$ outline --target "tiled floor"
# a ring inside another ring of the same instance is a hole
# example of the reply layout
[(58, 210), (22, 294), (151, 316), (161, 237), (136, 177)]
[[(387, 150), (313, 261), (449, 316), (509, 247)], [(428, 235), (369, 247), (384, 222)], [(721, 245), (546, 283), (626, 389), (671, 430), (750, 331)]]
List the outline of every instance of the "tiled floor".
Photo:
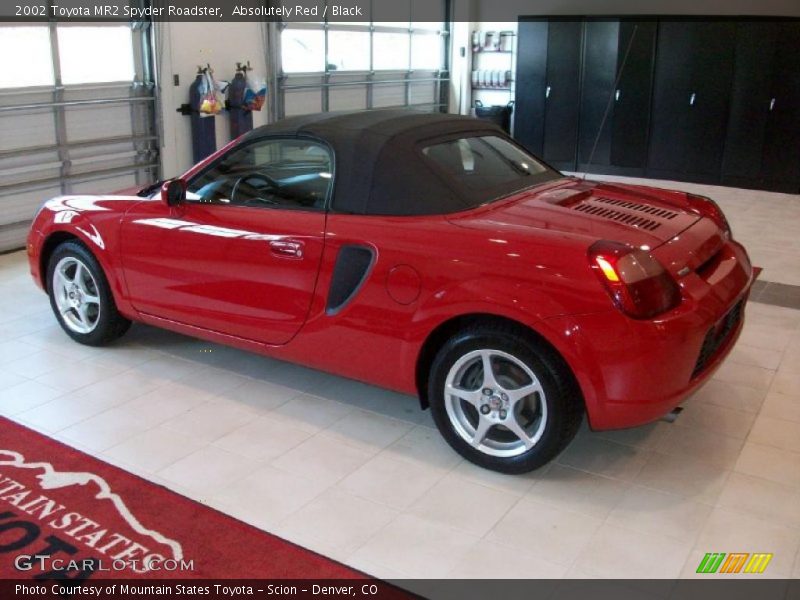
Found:
[[(73, 344), (56, 325), (44, 295), (30, 282), (22, 252), (0, 257), (0, 413), (62, 441), (291, 540), (381, 577), (691, 577), (705, 551), (774, 552), (766, 577), (800, 577), (800, 311), (750, 302), (744, 334), (728, 362), (690, 402), (675, 424), (660, 422), (632, 430), (591, 434), (584, 426), (575, 442), (550, 467), (525, 476), (504, 476), (472, 467), (447, 447), (413, 398), (136, 324), (119, 344), (100, 350)], [(793, 262), (764, 265), (767, 279), (800, 284), (799, 242), (792, 238)], [(770, 239), (787, 238), (779, 229), (800, 218), (800, 199), (793, 197), (794, 207), (785, 213), (768, 203)], [(739, 237), (757, 226), (756, 206), (730, 211)], [(760, 202), (759, 193), (748, 192), (752, 203)]]

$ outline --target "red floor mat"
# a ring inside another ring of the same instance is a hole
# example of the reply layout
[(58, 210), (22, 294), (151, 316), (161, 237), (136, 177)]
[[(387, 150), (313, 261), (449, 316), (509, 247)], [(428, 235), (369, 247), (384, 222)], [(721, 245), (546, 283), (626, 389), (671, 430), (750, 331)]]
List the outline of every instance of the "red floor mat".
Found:
[[(0, 579), (54, 579), (53, 566), (61, 567), (60, 576), (75, 579), (115, 578), (298, 579), (316, 578), (361, 579), (367, 576), (341, 564), (253, 527), (64, 445), (6, 419), (0, 418)], [(50, 561), (31, 561), (31, 570), (18, 570), (28, 566), (20, 556), (50, 555)], [(166, 570), (182, 562), (193, 564), (190, 570)]]

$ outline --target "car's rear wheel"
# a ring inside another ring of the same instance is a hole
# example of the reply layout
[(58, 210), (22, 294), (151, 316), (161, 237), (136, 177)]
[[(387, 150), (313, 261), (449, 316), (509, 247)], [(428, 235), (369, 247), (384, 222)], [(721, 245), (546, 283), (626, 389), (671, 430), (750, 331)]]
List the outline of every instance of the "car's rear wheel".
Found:
[(96, 259), (81, 243), (69, 241), (63, 243), (57, 247), (49, 259), (47, 280), (51, 306), (60, 325), (71, 338), (80, 343), (95, 346), (107, 344), (124, 334), (130, 326), (130, 321), (120, 315), (115, 304), (107, 279)]
[(580, 393), (568, 368), (550, 348), (512, 327), (477, 325), (453, 337), (441, 348), (433, 362), (429, 386), (429, 401), (437, 427), (451, 446), (468, 460), (483, 467), (506, 473), (519, 473), (532, 470), (546, 464), (561, 452), (573, 438), (581, 422), (583, 408)]

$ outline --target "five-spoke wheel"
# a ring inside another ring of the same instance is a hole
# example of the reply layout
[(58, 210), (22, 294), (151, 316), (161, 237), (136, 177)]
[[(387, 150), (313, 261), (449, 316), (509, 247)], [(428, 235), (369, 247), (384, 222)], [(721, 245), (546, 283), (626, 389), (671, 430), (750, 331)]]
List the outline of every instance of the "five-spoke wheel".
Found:
[(55, 298), (55, 302), (66, 325), (75, 332), (81, 334), (87, 334), (94, 330), (99, 320), (101, 307), (96, 281), (87, 267), (78, 259), (70, 255), (61, 259), (54, 268), (52, 290)]
[(574, 436), (582, 418), (583, 407), (579, 389), (568, 367), (553, 349), (520, 327), (504, 323), (482, 322), (459, 332), (442, 346), (432, 364), (428, 388), (428, 398), (437, 427), (450, 445), (467, 459), (479, 465), (502, 472), (517, 473), (531, 470), (546, 463), (558, 454)]
[(48, 290), (52, 308), (61, 326), (68, 335), (78, 342), (89, 345), (103, 345), (123, 335), (131, 323), (118, 312), (111, 290), (105, 275), (97, 260), (85, 246), (77, 241), (66, 241), (58, 246), (49, 257), (47, 276)]
[(517, 358), (503, 351), (490, 349), (479, 349), (465, 354), (452, 366), (447, 376), (444, 393), (445, 406), (451, 423), (456, 432), (473, 447), (489, 455), (503, 457), (516, 456), (532, 448), (540, 439), (544, 431), (547, 419), (547, 407), (542, 386), (531, 369)]

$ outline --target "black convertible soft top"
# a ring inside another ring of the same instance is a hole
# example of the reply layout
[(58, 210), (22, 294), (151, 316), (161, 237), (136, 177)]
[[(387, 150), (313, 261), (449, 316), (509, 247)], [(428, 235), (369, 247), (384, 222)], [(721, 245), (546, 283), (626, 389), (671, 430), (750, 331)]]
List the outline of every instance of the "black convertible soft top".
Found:
[(474, 199), (464, 197), (476, 191), (458, 188), (424, 159), (420, 149), (433, 140), (442, 140), (469, 135), (495, 135), (507, 138), (506, 134), (494, 124), (474, 118), (448, 114), (415, 112), (407, 110), (388, 109), (356, 112), (323, 113), (293, 117), (255, 129), (244, 137), (243, 142), (249, 142), (268, 136), (306, 136), (325, 141), (334, 150), (336, 169), (332, 211), (353, 214), (410, 215), (437, 214), (456, 212), (477, 204)]

